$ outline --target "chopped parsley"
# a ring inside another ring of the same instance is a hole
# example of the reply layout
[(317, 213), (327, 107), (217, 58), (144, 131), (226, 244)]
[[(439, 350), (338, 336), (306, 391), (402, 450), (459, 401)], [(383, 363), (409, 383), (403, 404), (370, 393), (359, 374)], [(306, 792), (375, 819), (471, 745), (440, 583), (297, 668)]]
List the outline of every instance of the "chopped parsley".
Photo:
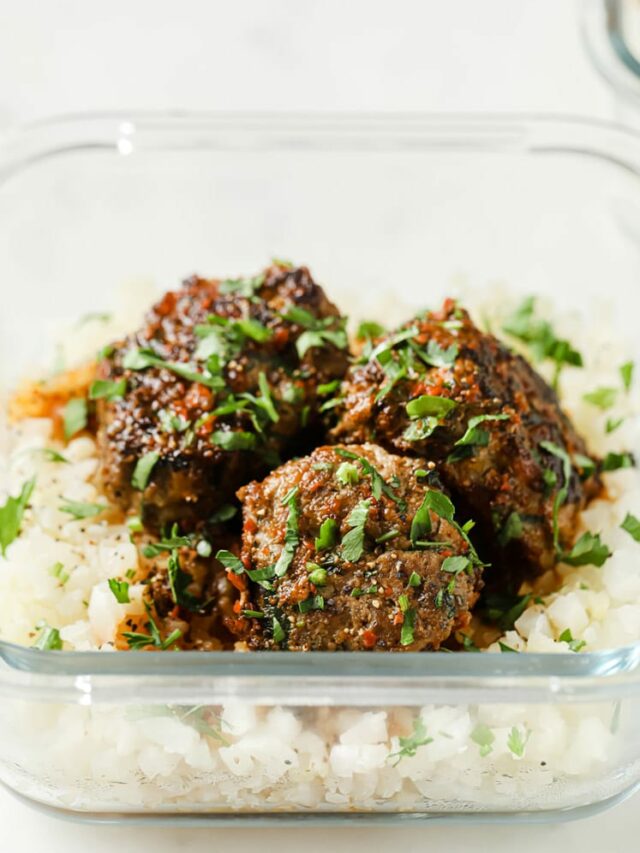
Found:
[(242, 574), (245, 570), (244, 564), (242, 562), (238, 557), (228, 550), (222, 549), (216, 553), (215, 558), (217, 560), (224, 566), (224, 568), (238, 575)]
[(504, 653), (518, 653), (518, 651), (517, 650), (501, 641), (499, 641), (498, 644), (501, 652)]
[(527, 730), (524, 737), (518, 727), (514, 726), (510, 731), (507, 740), (507, 746), (514, 756), (521, 758), (523, 757), (527, 742), (531, 732)]
[(158, 413), (161, 428), (164, 433), (182, 433), (187, 431), (191, 426), (191, 422), (180, 415), (174, 414), (165, 409), (161, 409)]
[(358, 562), (364, 551), (364, 542), (365, 530), (364, 530), (371, 504), (371, 500), (362, 500), (353, 508), (346, 520), (346, 522), (350, 529), (345, 535), (342, 540), (342, 557), (349, 562)]
[(129, 591), (129, 585), (128, 581), (111, 578), (108, 581), (108, 585), (116, 600), (120, 604), (125, 604), (130, 602)]
[(107, 380), (95, 380), (91, 385), (89, 391), (89, 398), (92, 400), (101, 399), (105, 399), (109, 401), (121, 398), (125, 396), (127, 389), (127, 381), (125, 377), (117, 381)]
[(608, 452), (602, 462), (601, 469), (604, 473), (626, 468), (634, 467), (634, 460), (632, 455), (627, 452)]
[(365, 475), (370, 477), (373, 497), (377, 500), (384, 494), (398, 505), (402, 509), (406, 508), (406, 502), (398, 496), (373, 465), (365, 458), (345, 449), (337, 446), (335, 449), (336, 454), (344, 458), (359, 462)]
[(88, 421), (87, 400), (82, 397), (69, 399), (62, 412), (64, 436), (67, 441), (79, 432), (86, 428)]
[(492, 752), (495, 737), (492, 731), (485, 724), (479, 723), (474, 729), (471, 734), (471, 738), (479, 747), (480, 756), (485, 757)]
[(187, 609), (192, 611), (198, 609), (198, 603), (194, 596), (187, 592), (188, 588), (193, 581), (193, 577), (181, 568), (178, 551), (174, 550), (170, 555), (167, 566), (167, 572), (171, 594), (174, 603)]
[(225, 294), (234, 293), (245, 298), (249, 298), (253, 297), (258, 289), (264, 284), (265, 278), (264, 274), (260, 274), (252, 277), (233, 279), (226, 279), (222, 281), (219, 286), (220, 293)]
[(164, 551), (170, 551), (182, 547), (187, 547), (191, 545), (191, 536), (179, 536), (179, 528), (177, 524), (173, 524), (169, 536), (164, 536), (156, 542), (145, 545), (142, 550), (144, 556), (148, 558), (154, 557)]
[(457, 405), (455, 401), (450, 398), (432, 395), (423, 395), (409, 401), (406, 405), (407, 414), (413, 419), (427, 417), (435, 417), (439, 419), (443, 418)]
[(336, 545), (339, 533), (339, 527), (337, 522), (332, 518), (327, 518), (321, 524), (318, 536), (315, 540), (315, 548), (317, 552), (328, 550)]
[(453, 365), (458, 354), (459, 350), (457, 344), (452, 344), (446, 348), (442, 348), (435, 340), (431, 339), (428, 343), (426, 350), (413, 345), (412, 348), (417, 355), (429, 366), (438, 367), (449, 367)]
[(522, 538), (523, 532), (523, 523), (521, 517), (517, 512), (513, 511), (507, 518), (497, 536), (498, 542), (502, 547), (506, 546), (510, 541)]
[(220, 523), (228, 521), (237, 514), (237, 507), (230, 504), (224, 504), (211, 515), (209, 520), (213, 523)]
[(591, 476), (596, 471), (596, 465), (593, 459), (577, 452), (573, 457), (573, 464), (580, 470), (581, 479), (585, 479)]
[(619, 371), (624, 390), (629, 391), (633, 382), (634, 366), (633, 361), (627, 361), (619, 367)]
[(360, 479), (360, 474), (356, 465), (351, 462), (345, 461), (339, 465), (336, 471), (335, 476), (339, 483), (344, 486), (357, 484)]
[(571, 630), (567, 628), (558, 636), (558, 641), (567, 643), (571, 652), (578, 652), (585, 647), (586, 643), (584, 640), (573, 639)]
[(624, 418), (620, 417), (621, 418), (607, 418), (605, 426), (605, 433), (610, 434), (617, 430), (624, 422)]
[(35, 478), (32, 478), (24, 483), (17, 497), (9, 496), (6, 501), (0, 508), (0, 552), (5, 556), (7, 547), (16, 539), (19, 534), (25, 510), (29, 502), (35, 486)]
[(273, 638), (274, 642), (280, 644), (284, 642), (286, 638), (286, 633), (282, 625), (278, 619), (274, 615), (272, 622), (272, 628)]
[(503, 593), (491, 592), (484, 595), (484, 605), (482, 614), (487, 621), (495, 624), (504, 632), (512, 629), (515, 623), (526, 609), (533, 596), (530, 592), (522, 595)]
[(106, 505), (86, 502), (77, 502), (64, 499), (66, 502), (59, 507), (60, 511), (72, 515), (77, 520), (91, 518), (101, 513), (106, 509)]
[(159, 453), (152, 451), (145, 454), (137, 460), (131, 479), (131, 484), (134, 489), (142, 491), (146, 488), (152, 471), (159, 459)]
[(420, 586), (422, 582), (420, 575), (417, 572), (413, 571), (409, 577), (408, 582), (408, 586), (415, 588)]
[(128, 641), (129, 649), (134, 650), (138, 650), (152, 646), (162, 650), (167, 650), (177, 642), (182, 636), (182, 631), (179, 629), (175, 629), (163, 640), (159, 629), (151, 614), (151, 609), (145, 600), (144, 605), (147, 614), (148, 620), (146, 627), (149, 633), (139, 632), (122, 632), (122, 636)]
[(216, 430), (211, 434), (211, 441), (214, 445), (218, 446), (227, 451), (247, 451), (254, 450), (257, 442), (256, 434), (244, 431)]
[(529, 297), (520, 305), (503, 326), (503, 331), (528, 345), (534, 361), (541, 361), (547, 359), (554, 363), (555, 369), (552, 385), (556, 390), (562, 368), (567, 365), (583, 367), (583, 360), (581, 354), (573, 348), (569, 341), (559, 338), (548, 321), (539, 319), (534, 316), (535, 310), (535, 301), (534, 297)]
[(198, 383), (215, 390), (222, 390), (225, 384), (222, 377), (209, 371), (203, 374), (187, 363), (169, 362), (158, 356), (151, 349), (132, 349), (127, 352), (123, 361), (124, 368), (131, 370), (142, 370), (152, 367), (168, 370), (186, 381)]
[(366, 588), (354, 587), (350, 593), (351, 597), (358, 598), (370, 594), (375, 594), (378, 592), (378, 588), (376, 584), (372, 584), (372, 585)]
[[(544, 441), (539, 444), (542, 449), (561, 460), (563, 467), (563, 485), (558, 490), (555, 497), (553, 507), (553, 535), (554, 547), (557, 554), (560, 550), (559, 537), (559, 514), (560, 506), (565, 503), (568, 496), (569, 486), (572, 468), (571, 460), (567, 451), (550, 441)], [(550, 471), (553, 475), (553, 479), (547, 480), (552, 486), (556, 484), (557, 480), (557, 476), (554, 471)]]
[(640, 542), (640, 520), (631, 513), (627, 513), (620, 527), (628, 533), (636, 542)]
[(275, 576), (280, 577), (285, 575), (290, 566), (299, 543), (299, 512), (297, 500), (298, 488), (294, 487), (283, 499), (282, 504), (288, 506), (288, 516), (286, 525), (284, 545), (275, 566)]
[(411, 645), (414, 641), (414, 634), (416, 615), (416, 609), (409, 607), (409, 598), (404, 594), (400, 596), (398, 601), (400, 609), (403, 614), (403, 620), (401, 630), (400, 642), (402, 646)]
[(604, 411), (609, 409), (615, 404), (618, 393), (617, 389), (612, 387), (602, 387), (583, 395), (583, 400), (599, 408)]
[(41, 650), (62, 650), (62, 641), (59, 630), (45, 623), (38, 626), (39, 633), (32, 647)]
[(347, 349), (348, 341), (345, 327), (346, 319), (333, 316), (318, 318), (309, 311), (293, 304), (283, 316), (288, 321), (305, 329), (296, 341), (296, 348), (299, 358), (303, 359), (307, 351), (312, 348), (320, 348), (329, 343), (339, 349)]
[(298, 608), (301, 613), (306, 613), (312, 610), (323, 610), (325, 602), (322, 595), (316, 595), (298, 603)]
[(441, 566), (441, 571), (452, 574), (456, 576), (467, 569), (471, 564), (470, 559), (464, 556), (447, 556), (444, 560)]
[[(490, 439), (490, 435), (489, 431), (481, 428), (480, 424), (491, 421), (498, 421), (509, 420), (509, 414), (487, 414), (473, 417), (469, 419), (466, 430), (462, 437), (455, 442), (454, 447), (461, 449), (471, 448), (475, 446), (479, 447), (488, 445)], [(464, 455), (454, 450), (447, 461), (454, 461)]]
[(69, 580), (70, 575), (65, 571), (64, 564), (58, 561), (49, 568), (48, 573), (51, 576), (56, 578), (62, 586)]
[(254, 610), (248, 609), (243, 609), (241, 612), (244, 617), (251, 618), (256, 618), (260, 619), (265, 618), (265, 613), (261, 611)]
[(379, 536), (375, 540), (376, 544), (383, 544), (396, 538), (401, 532), (395, 528), (388, 531)]
[(405, 757), (412, 757), (416, 755), (418, 748), (425, 746), (433, 742), (433, 738), (427, 736), (427, 731), (424, 723), (421, 717), (416, 717), (413, 722), (413, 729), (411, 735), (404, 737), (399, 737), (398, 741), (399, 745), (399, 749), (396, 753), (392, 753), (388, 758), (396, 758), (395, 766)]
[(321, 587), (326, 585), (327, 577), (327, 570), (316, 563), (308, 562), (306, 566), (308, 573), (309, 581), (315, 585)]
[(599, 534), (593, 534), (588, 531), (581, 535), (571, 550), (560, 555), (561, 561), (572, 566), (576, 566), (593, 565), (600, 568), (611, 555), (611, 552), (605, 543), (601, 542)]

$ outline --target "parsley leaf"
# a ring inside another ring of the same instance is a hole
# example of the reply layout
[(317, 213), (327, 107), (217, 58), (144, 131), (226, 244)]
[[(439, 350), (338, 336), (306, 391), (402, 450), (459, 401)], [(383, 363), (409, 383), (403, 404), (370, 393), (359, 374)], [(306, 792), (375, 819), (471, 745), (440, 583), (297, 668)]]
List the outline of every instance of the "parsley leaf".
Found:
[(569, 565), (576, 566), (593, 565), (600, 568), (611, 555), (611, 552), (606, 544), (601, 542), (600, 538), (600, 534), (593, 534), (588, 531), (581, 535), (570, 551), (560, 555), (560, 560)]
[(257, 290), (264, 284), (265, 278), (263, 273), (253, 277), (233, 279), (226, 279), (220, 282), (219, 289), (220, 293), (225, 294), (235, 293), (246, 298), (250, 298), (254, 296)]
[(318, 536), (315, 540), (315, 549), (319, 552), (332, 548), (337, 542), (339, 531), (339, 527), (334, 518), (327, 518), (322, 522)]
[(62, 650), (62, 640), (58, 629), (52, 627), (45, 623), (40, 626), (39, 634), (32, 647), (41, 650)]
[(129, 591), (129, 585), (128, 581), (114, 578), (110, 578), (107, 583), (117, 602), (121, 604), (125, 604), (130, 602)]
[(382, 336), (386, 331), (384, 327), (375, 321), (364, 321), (359, 324), (356, 334), (356, 340), (372, 340)]
[(170, 555), (167, 566), (167, 572), (171, 594), (174, 603), (187, 609), (192, 611), (198, 609), (198, 603), (195, 597), (186, 591), (193, 581), (193, 577), (181, 568), (178, 551), (174, 550)]
[(285, 533), (285, 539), (283, 548), (277, 561), (275, 567), (275, 576), (280, 577), (285, 575), (292, 561), (299, 543), (299, 513), (297, 499), (298, 490), (297, 487), (288, 492), (283, 501), (284, 505), (288, 506), (288, 515)]
[(520, 539), (523, 534), (523, 525), (521, 517), (517, 512), (513, 511), (507, 518), (504, 524), (500, 530), (497, 537), (499, 545), (503, 547), (510, 541), (516, 539)]
[(67, 441), (79, 432), (86, 428), (88, 420), (87, 403), (85, 398), (72, 398), (66, 404), (62, 412), (64, 436)]
[(339, 483), (344, 486), (357, 484), (360, 479), (360, 474), (357, 466), (350, 462), (346, 461), (339, 465), (336, 471), (335, 476)]
[(457, 576), (471, 565), (471, 561), (466, 556), (447, 556), (441, 566), (441, 571), (453, 574)]
[(398, 764), (403, 757), (414, 757), (419, 747), (427, 745), (433, 742), (433, 738), (427, 736), (427, 731), (424, 723), (421, 717), (416, 717), (413, 722), (413, 730), (410, 736), (404, 737), (398, 737), (399, 749), (396, 753), (392, 753), (388, 758), (397, 758), (394, 766)]
[(183, 379), (206, 386), (214, 390), (222, 390), (225, 385), (222, 376), (199, 372), (187, 363), (172, 362), (166, 361), (149, 349), (132, 349), (127, 352), (123, 361), (123, 368), (133, 370), (142, 370), (152, 367), (168, 370)]
[(428, 366), (439, 367), (439, 368), (452, 366), (458, 354), (459, 350), (457, 344), (452, 344), (445, 349), (439, 345), (436, 341), (431, 339), (428, 343), (426, 350), (421, 348), (414, 344), (412, 347), (414, 351)]
[(635, 541), (640, 542), (640, 520), (630, 513), (627, 513), (624, 520), (621, 524), (620, 527), (628, 533)]
[(217, 430), (212, 433), (210, 438), (212, 443), (228, 451), (249, 451), (255, 449), (257, 439), (254, 433), (243, 431)]
[(16, 539), (19, 534), (24, 513), (33, 492), (35, 485), (35, 478), (32, 478), (24, 483), (18, 496), (16, 497), (9, 496), (4, 504), (0, 508), (0, 552), (5, 556), (7, 547)]
[(407, 414), (412, 418), (420, 418), (429, 416), (439, 418), (445, 417), (456, 405), (455, 401), (446, 397), (427, 395), (423, 395), (409, 401), (406, 405)]
[(225, 569), (229, 570), (238, 575), (244, 573), (245, 569), (244, 565), (240, 559), (230, 551), (222, 549), (216, 553), (215, 558), (217, 560), (223, 565)]
[(468, 422), (466, 431), (462, 437), (456, 441), (454, 446), (470, 446), (474, 445), (481, 446), (486, 446), (489, 441), (490, 435), (488, 431), (478, 428), (481, 423), (489, 421), (496, 421), (509, 420), (509, 414), (488, 414), (486, 415), (480, 415), (470, 418)]
[(72, 515), (76, 520), (85, 519), (98, 515), (106, 509), (106, 505), (102, 504), (83, 502), (77, 502), (64, 499), (66, 502), (59, 507), (60, 511)]
[(403, 646), (411, 645), (414, 641), (414, 634), (416, 615), (416, 610), (413, 608), (408, 607), (402, 608), (404, 615), (401, 629), (400, 644)]
[(583, 400), (603, 410), (606, 410), (612, 407), (615, 403), (617, 398), (618, 392), (616, 388), (608, 387), (602, 387), (591, 392), (583, 394)]
[(562, 642), (566, 642), (569, 646), (570, 651), (575, 652), (579, 652), (587, 643), (583, 640), (577, 640), (573, 638), (571, 630), (567, 628), (558, 636), (558, 641)]
[(378, 501), (383, 493), (392, 500), (402, 509), (406, 508), (406, 502), (395, 493), (375, 467), (365, 458), (345, 449), (337, 446), (335, 449), (336, 454), (344, 458), (359, 462), (364, 473), (371, 478), (372, 491), (373, 497)]
[(412, 521), (410, 531), (410, 539), (414, 549), (418, 542), (431, 532), (432, 527), (429, 509), (430, 510), (432, 498), (430, 499), (431, 491), (427, 491), (423, 500), (420, 506), (416, 512)]
[(530, 735), (529, 731), (523, 736), (518, 727), (514, 726), (510, 731), (507, 740), (507, 745), (509, 749), (516, 757), (521, 758), (523, 757), (527, 741)]
[(131, 484), (134, 489), (142, 491), (146, 488), (152, 471), (159, 459), (159, 453), (152, 451), (145, 454), (137, 460), (131, 479)]
[(620, 453), (614, 452), (608, 452), (602, 462), (601, 469), (604, 473), (626, 468), (634, 467), (634, 460), (631, 454), (624, 452)]
[(619, 367), (619, 371), (621, 378), (624, 390), (629, 391), (633, 381), (634, 367), (633, 361), (627, 361)]
[(495, 737), (492, 731), (484, 724), (481, 723), (476, 726), (471, 734), (471, 739), (479, 746), (480, 756), (485, 757), (492, 752)]
[(127, 388), (127, 381), (125, 377), (117, 381), (107, 380), (95, 380), (91, 385), (89, 391), (89, 397), (91, 400), (102, 399), (113, 400), (122, 398), (126, 394)]
[(364, 530), (371, 504), (371, 500), (362, 500), (352, 510), (346, 520), (346, 524), (351, 528), (342, 540), (342, 557), (349, 562), (357, 562), (363, 554), (364, 548), (364, 538), (365, 534)]

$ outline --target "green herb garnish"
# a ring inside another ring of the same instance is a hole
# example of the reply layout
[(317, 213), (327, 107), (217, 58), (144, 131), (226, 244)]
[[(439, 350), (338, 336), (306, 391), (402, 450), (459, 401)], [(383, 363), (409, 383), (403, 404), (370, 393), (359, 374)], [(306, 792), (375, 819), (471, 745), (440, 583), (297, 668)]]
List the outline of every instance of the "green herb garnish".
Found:
[(0, 551), (5, 557), (7, 547), (16, 539), (19, 534), (25, 510), (29, 502), (35, 486), (35, 478), (32, 478), (24, 483), (17, 497), (9, 496), (6, 501), (0, 508)]
[(351, 511), (346, 520), (346, 522), (350, 529), (345, 535), (342, 540), (342, 557), (349, 562), (357, 562), (363, 554), (364, 548), (364, 540), (365, 532), (364, 530), (371, 504), (371, 500), (362, 500)]
[(365, 458), (345, 449), (337, 446), (335, 449), (336, 454), (344, 458), (359, 462), (365, 475), (370, 477), (373, 497), (378, 501), (383, 493), (392, 500), (402, 509), (406, 508), (406, 502), (398, 496), (373, 465)]
[(129, 590), (129, 585), (128, 581), (114, 578), (109, 578), (108, 583), (109, 587), (115, 598), (118, 603), (123, 604), (130, 603)]
[(339, 465), (336, 471), (335, 476), (339, 483), (344, 486), (357, 484), (360, 479), (360, 473), (356, 465), (351, 462), (345, 461)]
[(611, 555), (611, 552), (606, 544), (601, 542), (599, 534), (593, 534), (588, 531), (581, 535), (571, 550), (560, 555), (560, 560), (564, 563), (575, 566), (593, 565), (600, 568)]
[(50, 626), (46, 623), (39, 626), (39, 633), (32, 647), (41, 650), (61, 650), (63, 645), (59, 630)]
[(72, 398), (67, 403), (62, 411), (64, 438), (68, 441), (75, 435), (86, 428), (88, 420), (87, 402), (85, 398)]
[(337, 543), (339, 532), (339, 527), (336, 521), (332, 518), (327, 518), (322, 522), (318, 536), (315, 540), (315, 548), (318, 552), (331, 549)]
[(519, 728), (514, 726), (510, 731), (507, 740), (507, 745), (509, 749), (516, 757), (521, 758), (523, 757), (527, 741), (530, 735), (528, 730), (524, 736), (521, 733)]
[(211, 434), (211, 441), (214, 445), (218, 446), (227, 451), (250, 451), (255, 449), (257, 440), (255, 434), (246, 431), (216, 430)]
[(629, 391), (633, 382), (634, 366), (633, 361), (627, 361), (619, 367), (619, 371), (621, 378), (624, 390)]
[(495, 737), (492, 731), (484, 724), (478, 724), (471, 734), (471, 739), (479, 746), (480, 756), (485, 757), (492, 752)]
[(91, 385), (89, 391), (89, 396), (90, 400), (103, 399), (110, 401), (124, 397), (127, 390), (127, 381), (125, 377), (117, 381), (107, 380), (95, 380)]
[(131, 484), (134, 489), (142, 491), (146, 488), (152, 471), (160, 457), (159, 453), (152, 451), (145, 454), (137, 460), (131, 479)]
[(222, 549), (216, 553), (215, 558), (217, 560), (223, 565), (225, 569), (229, 570), (238, 575), (242, 574), (245, 570), (244, 565), (240, 559), (230, 551)]
[(615, 452), (608, 452), (602, 462), (601, 469), (604, 473), (626, 468), (634, 467), (634, 461), (633, 457), (630, 453), (624, 452), (619, 453)]
[(620, 527), (628, 533), (636, 542), (640, 542), (640, 520), (631, 513), (627, 513)]
[(439, 419), (443, 418), (457, 405), (455, 401), (450, 398), (432, 395), (423, 395), (409, 401), (406, 405), (407, 414), (413, 419), (427, 417), (435, 417)]
[(411, 757), (415, 756), (419, 747), (427, 745), (433, 741), (433, 738), (427, 736), (427, 731), (424, 723), (421, 717), (416, 717), (413, 722), (413, 729), (412, 734), (406, 737), (399, 737), (399, 749), (396, 753), (392, 753), (388, 758), (396, 758), (395, 766), (405, 757)]
[(606, 410), (612, 407), (616, 401), (618, 392), (616, 388), (608, 387), (602, 387), (583, 395), (583, 400), (603, 410)]
[(59, 507), (60, 511), (72, 515), (76, 520), (85, 519), (95, 516), (101, 513), (106, 509), (106, 505), (86, 502), (78, 502), (62, 499), (66, 502)]
[(285, 575), (293, 559), (299, 543), (299, 513), (297, 500), (298, 488), (294, 487), (283, 499), (282, 503), (288, 507), (288, 515), (285, 533), (285, 539), (283, 548), (275, 565), (275, 576), (280, 577)]

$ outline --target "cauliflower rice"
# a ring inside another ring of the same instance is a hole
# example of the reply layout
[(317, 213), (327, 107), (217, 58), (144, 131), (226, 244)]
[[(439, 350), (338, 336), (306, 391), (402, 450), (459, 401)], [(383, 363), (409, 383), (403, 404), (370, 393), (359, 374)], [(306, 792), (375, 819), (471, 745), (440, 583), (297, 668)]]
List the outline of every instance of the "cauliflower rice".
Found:
[[(586, 796), (594, 800), (622, 785), (631, 765), (612, 784), (601, 781), (619, 758), (619, 708), (612, 702), (595, 705), (515, 705), (397, 707), (382, 709), (256, 706), (239, 701), (209, 708), (24, 704), (0, 701), (3, 736), (0, 751), (0, 777), (22, 792), (66, 808), (190, 810), (419, 810), (531, 808), (533, 790), (538, 808), (560, 808)], [(0, 615), (0, 639), (30, 646), (43, 623), (58, 628), (66, 650), (112, 650), (117, 625), (128, 613), (142, 614), (142, 584), (130, 587), (131, 604), (117, 604), (107, 581), (137, 567), (137, 553), (125, 524), (73, 519), (59, 509), (63, 500), (106, 504), (92, 480), (98, 464), (94, 440), (84, 435), (62, 447), (52, 439), (52, 422), (44, 418), (0, 425), (0, 504), (33, 476), (36, 484), (18, 537), (0, 560), (0, 599), (7, 603)], [(635, 467), (604, 474), (609, 499), (596, 499), (582, 515), (581, 530), (600, 534), (613, 553), (601, 568), (559, 566), (560, 588), (535, 599), (500, 641), (517, 652), (590, 652), (640, 641), (640, 544), (619, 526), (627, 514), (640, 511), (640, 474)], [(640, 394), (619, 392), (616, 405), (605, 413), (583, 400), (584, 393), (603, 386), (620, 388), (619, 366), (629, 355), (614, 349), (603, 328), (586, 330), (575, 318), (562, 318), (555, 324), (585, 356), (584, 368), (564, 368), (560, 384), (562, 402), (595, 455), (638, 448)], [(136, 323), (130, 316), (107, 321), (98, 317), (66, 337), (66, 363), (76, 362)], [(621, 426), (609, 434), (605, 431), (606, 418), (625, 418)], [(62, 451), (69, 464), (54, 461), (44, 448)], [(498, 641), (489, 646), (488, 653), (502, 653)]]

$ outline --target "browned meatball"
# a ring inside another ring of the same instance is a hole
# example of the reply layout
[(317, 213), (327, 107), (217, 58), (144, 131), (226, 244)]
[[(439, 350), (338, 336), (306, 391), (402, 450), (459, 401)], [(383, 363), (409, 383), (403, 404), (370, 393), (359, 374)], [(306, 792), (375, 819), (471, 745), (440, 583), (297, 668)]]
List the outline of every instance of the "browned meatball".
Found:
[(244, 627), (246, 639), (251, 648), (287, 648), (293, 650), (405, 650), (438, 649), (454, 630), (467, 625), (481, 585), (479, 562), (464, 533), (454, 520), (452, 504), (438, 488), (434, 468), (422, 460), (392, 456), (377, 445), (320, 447), (307, 457), (288, 462), (259, 483), (253, 482), (239, 492), (243, 505), (243, 537), (242, 562), (221, 553), (231, 571), (248, 580), (236, 629)]
[[(481, 332), (452, 300), (447, 301), (442, 311), (427, 314), (405, 325), (397, 332), (378, 341), (366, 361), (352, 366), (343, 384), (341, 401), (336, 408), (338, 421), (330, 436), (336, 441), (375, 441), (392, 451), (437, 460), (439, 473), (461, 513), (477, 521), (474, 539), (496, 565), (485, 573), (486, 583), (509, 581), (514, 587), (523, 576), (540, 574), (554, 564), (557, 552), (572, 544), (579, 511), (601, 486), (596, 476), (585, 476), (578, 456), (586, 453), (585, 445), (560, 407), (557, 396), (525, 359), (509, 350), (492, 335)], [(554, 528), (556, 520), (558, 533), (554, 543)]]
[(255, 278), (221, 282), (196, 278), (188, 279), (180, 290), (168, 292), (150, 311), (142, 329), (115, 345), (101, 364), (98, 407), (101, 478), (108, 497), (124, 508), (140, 508), (145, 526), (157, 529), (178, 520), (183, 527), (204, 518), (232, 499), (238, 487), (277, 464), (280, 456), (295, 453), (301, 436), (318, 422), (319, 394), (331, 389), (331, 382), (343, 376), (347, 365), (346, 338), (343, 319), (306, 269), (276, 264)]
[(148, 585), (148, 597), (164, 635), (168, 635), (177, 627), (182, 633), (178, 644), (183, 648), (202, 650), (216, 650), (233, 647), (233, 638), (225, 626), (227, 621), (234, 618), (233, 606), (239, 594), (231, 584), (223, 566), (214, 556), (216, 550), (223, 547), (236, 553), (240, 552), (239, 541), (231, 534), (219, 528), (183, 536), (174, 528), (167, 537), (157, 538), (144, 533), (133, 536), (139, 551), (139, 575)]

